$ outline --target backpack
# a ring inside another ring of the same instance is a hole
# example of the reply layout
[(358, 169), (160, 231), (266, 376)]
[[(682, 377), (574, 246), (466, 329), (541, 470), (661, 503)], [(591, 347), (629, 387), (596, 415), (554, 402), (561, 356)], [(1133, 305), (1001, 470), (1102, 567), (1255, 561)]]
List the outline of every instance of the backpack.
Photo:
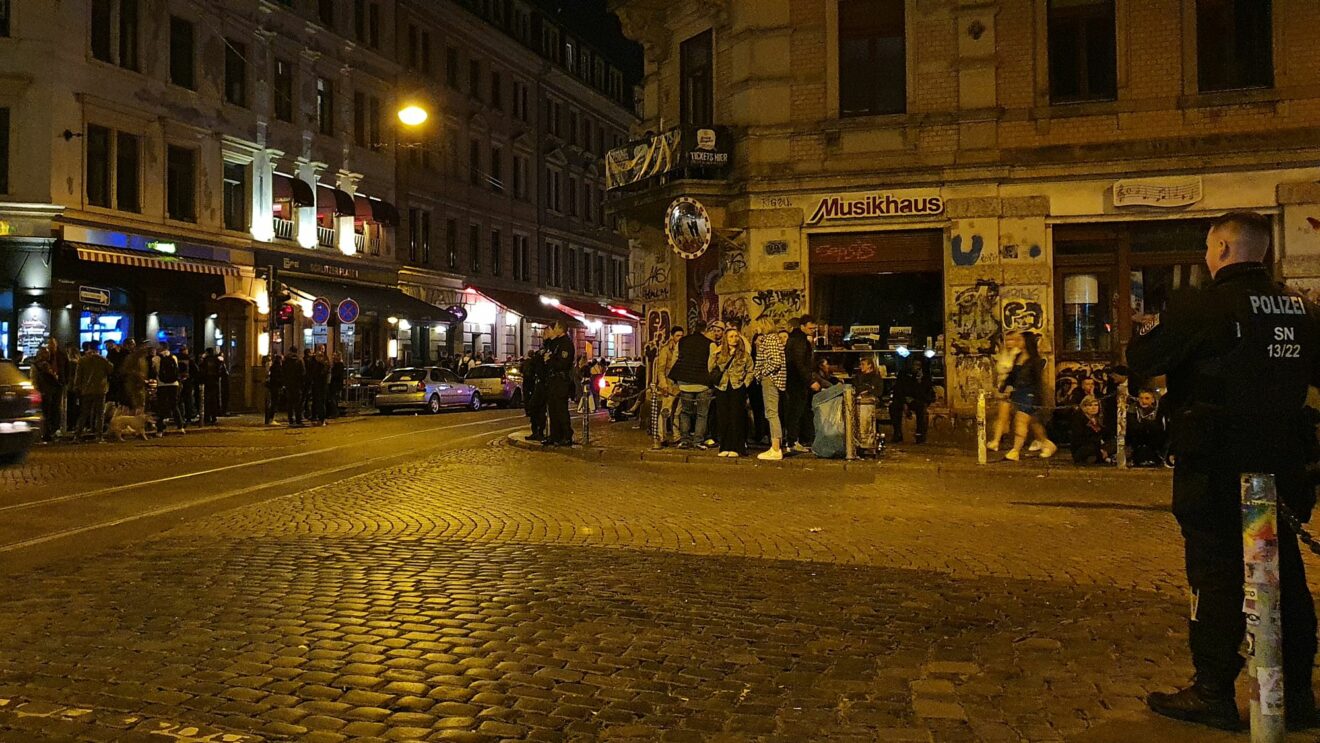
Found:
[(159, 357), (158, 378), (158, 382), (162, 384), (170, 385), (178, 383), (179, 379), (179, 368), (177, 360), (173, 355)]

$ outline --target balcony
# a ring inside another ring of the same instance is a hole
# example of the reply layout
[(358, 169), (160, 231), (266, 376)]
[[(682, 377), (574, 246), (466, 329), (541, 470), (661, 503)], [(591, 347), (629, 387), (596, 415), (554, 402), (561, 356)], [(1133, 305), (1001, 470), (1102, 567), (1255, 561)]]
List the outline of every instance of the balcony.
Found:
[(723, 180), (731, 162), (732, 136), (726, 127), (677, 127), (660, 134), (634, 141), (609, 151), (606, 156), (606, 176), (607, 190), (613, 195), (618, 190), (641, 191), (675, 180)]
[(365, 238), (362, 233), (359, 232), (354, 235), (355, 252), (360, 255), (364, 252)]
[(317, 228), (318, 244), (323, 247), (332, 248), (337, 248), (336, 239), (336, 230), (319, 226)]
[(273, 227), (274, 235), (277, 239), (294, 240), (294, 224), (293, 220), (276, 217), (273, 220)]

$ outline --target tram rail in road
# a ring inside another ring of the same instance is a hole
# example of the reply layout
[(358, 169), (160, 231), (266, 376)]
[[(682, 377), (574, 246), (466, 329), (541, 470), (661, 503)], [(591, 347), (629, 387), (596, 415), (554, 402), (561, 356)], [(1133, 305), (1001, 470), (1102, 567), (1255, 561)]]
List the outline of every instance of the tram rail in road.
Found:
[[(468, 445), (473, 441), (502, 437), (523, 425), (501, 425), (522, 419), (519, 414), (486, 419), (424, 426), (379, 436), (355, 435), (351, 442), (159, 477), (41, 498), (0, 506), (0, 560), (8, 566), (33, 566), (63, 557), (82, 555), (161, 531), (199, 516), (272, 498), (286, 497), (423, 454)], [(345, 463), (342, 453), (351, 449), (362, 455)], [(451, 438), (443, 434), (474, 428), (473, 432)]]

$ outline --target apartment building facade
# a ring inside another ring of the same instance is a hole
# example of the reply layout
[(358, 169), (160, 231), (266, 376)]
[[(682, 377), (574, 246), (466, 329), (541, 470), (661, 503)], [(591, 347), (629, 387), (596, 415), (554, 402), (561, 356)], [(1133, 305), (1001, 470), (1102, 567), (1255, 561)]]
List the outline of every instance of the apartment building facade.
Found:
[[(1313, 122), (1320, 107), (1320, 65), (1304, 33), (1320, 19), (1320, 6), (1303, 0), (1003, 0), (971, 3), (954, 0), (613, 0), (627, 34), (646, 48), (643, 128), (657, 133), (610, 154), (610, 208), (644, 252), (632, 279), (651, 333), (667, 324), (718, 318), (734, 322), (777, 321), (811, 311), (828, 327), (820, 345), (846, 355), (857, 349), (927, 351), (950, 409), (967, 413), (994, 383), (993, 355), (1007, 329), (1038, 332), (1054, 388), (1063, 395), (1082, 378), (1122, 362), (1133, 314), (1158, 312), (1171, 291), (1207, 281), (1202, 262), (1207, 222), (1226, 211), (1249, 208), (1272, 216), (1276, 237), (1272, 261), (1281, 277), (1306, 291), (1320, 290), (1320, 161)], [(664, 210), (679, 196), (701, 201), (713, 224), (712, 248), (696, 258), (679, 257), (664, 233)], [(691, 156), (702, 128), (729, 138), (727, 166), (717, 168)]]
[(401, 2), (397, 27), (401, 95), (427, 105), (435, 114), (399, 146), (399, 192), (405, 218), (400, 242), (405, 284), (415, 295), (444, 306), (460, 304), (468, 311), (463, 326), (422, 328), (416, 348), (488, 351), (499, 357), (520, 355), (537, 346), (544, 326), (558, 317), (570, 320), (581, 354), (620, 356), (635, 354), (636, 317), (627, 307), (628, 242), (616, 234), (604, 211), (603, 153), (625, 140), (635, 122), (632, 87), (616, 60), (574, 35), (574, 27), (534, 2)]

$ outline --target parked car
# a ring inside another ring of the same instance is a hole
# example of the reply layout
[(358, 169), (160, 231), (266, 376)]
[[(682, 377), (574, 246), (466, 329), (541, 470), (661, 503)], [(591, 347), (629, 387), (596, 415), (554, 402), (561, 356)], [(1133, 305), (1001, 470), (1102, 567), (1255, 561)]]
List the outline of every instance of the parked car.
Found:
[(476, 388), (481, 394), (484, 401), (499, 404), (505, 407), (521, 407), (523, 400), (523, 383), (521, 371), (516, 364), (483, 364), (470, 369), (464, 378), (466, 383)]
[(8, 466), (20, 463), (37, 440), (41, 430), (40, 396), (27, 377), (12, 362), (0, 361), (0, 466)]
[(483, 402), (481, 393), (474, 387), (464, 383), (451, 371), (436, 367), (399, 368), (389, 373), (381, 382), (373, 403), (380, 413), (388, 413), (405, 408), (423, 408), (432, 414), (447, 408), (467, 408), (475, 411), (481, 409)]
[(640, 361), (615, 361), (609, 365), (598, 384), (601, 400), (608, 402), (621, 382), (627, 380), (630, 386), (640, 389), (644, 384), (644, 363)]

